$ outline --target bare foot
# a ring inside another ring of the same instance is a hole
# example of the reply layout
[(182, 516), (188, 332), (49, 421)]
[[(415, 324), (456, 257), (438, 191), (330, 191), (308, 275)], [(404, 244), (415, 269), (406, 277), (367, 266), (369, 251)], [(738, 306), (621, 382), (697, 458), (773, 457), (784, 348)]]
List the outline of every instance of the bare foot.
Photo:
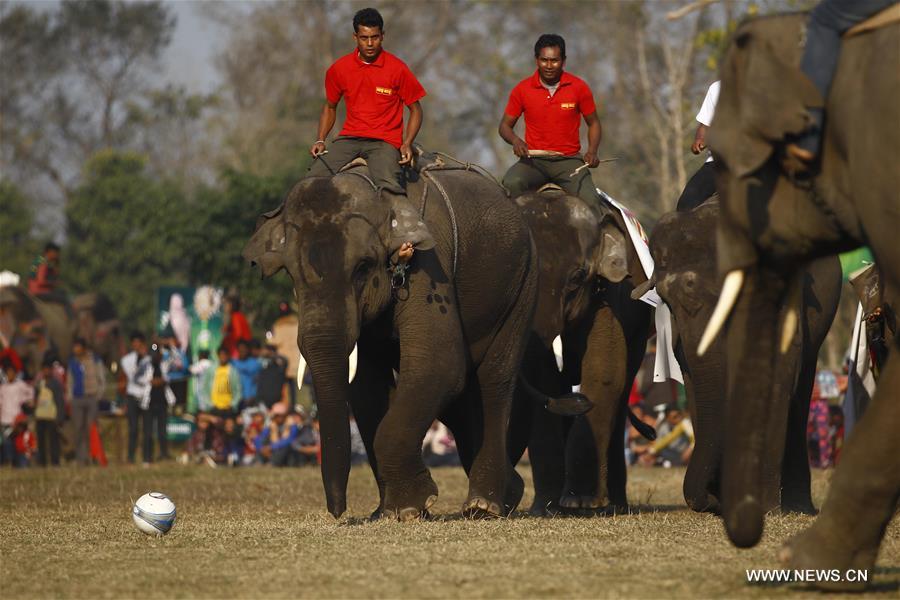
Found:
[(412, 243), (408, 242), (404, 242), (401, 246), (398, 251), (398, 259), (400, 263), (407, 263), (412, 257), (414, 253), (414, 249)]

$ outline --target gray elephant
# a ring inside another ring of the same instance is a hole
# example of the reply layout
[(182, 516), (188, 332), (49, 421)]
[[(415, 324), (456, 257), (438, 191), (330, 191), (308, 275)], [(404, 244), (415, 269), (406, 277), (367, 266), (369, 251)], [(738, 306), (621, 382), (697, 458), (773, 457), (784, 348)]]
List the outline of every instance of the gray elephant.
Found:
[[(717, 340), (701, 357), (696, 353), (702, 334), (712, 314), (719, 290), (715, 267), (716, 244), (715, 233), (720, 211), (718, 199), (714, 197), (691, 211), (667, 213), (657, 223), (650, 237), (650, 249), (656, 266), (651, 281), (635, 290), (632, 297), (639, 297), (654, 285), (673, 315), (674, 347), (683, 373), (695, 435), (695, 445), (683, 485), (685, 501), (693, 510), (719, 512), (722, 495), (722, 456), (732, 437), (731, 432), (741, 424), (724, 422), (724, 399), (726, 392), (727, 372), (724, 340)], [(838, 257), (827, 257), (812, 263), (802, 274), (804, 281), (800, 306), (800, 335), (796, 336), (790, 349), (775, 367), (773, 378), (775, 394), (772, 400), (768, 422), (771, 443), (761, 453), (761, 495), (764, 511), (779, 507), (784, 511), (814, 514), (810, 486), (810, 474), (806, 439), (809, 404), (815, 376), (818, 352), (831, 326), (840, 299), (842, 276)]]
[[(751, 546), (759, 540), (763, 526), (764, 503), (761, 498), (759, 451), (771, 442), (766, 435), (776, 393), (773, 372), (796, 330), (796, 309), (781, 315), (784, 303), (795, 309), (804, 282), (800, 275), (808, 261), (868, 244), (887, 288), (897, 290), (900, 283), (900, 254), (897, 250), (897, 233), (900, 229), (900, 169), (896, 169), (900, 135), (900, 73), (895, 58), (900, 39), (900, 25), (896, 22), (843, 40), (836, 73), (827, 101), (820, 171), (814, 178), (801, 182), (784, 175), (773, 142), (803, 132), (810, 122), (806, 107), (823, 105), (816, 87), (798, 71), (805, 21), (804, 14), (750, 21), (737, 30), (723, 62), (721, 91), (710, 145), (717, 156), (722, 212), (717, 231), (719, 269), (725, 278), (718, 306), (703, 341), (706, 346), (724, 324), (727, 329), (728, 383), (727, 420), (742, 425), (733, 430), (734, 442), (726, 450), (723, 508), (728, 535), (737, 546)], [(813, 526), (786, 546), (780, 558), (793, 568), (838, 569), (872, 569), (887, 525), (900, 499), (900, 437), (895, 434), (900, 418), (900, 361), (888, 358), (873, 401), (847, 441), (820, 514)], [(895, 337), (891, 353), (896, 355), (900, 342)]]
[[(280, 209), (264, 214), (244, 251), (245, 258), (260, 265), (265, 277), (283, 268), (291, 275), (300, 309), (298, 344), (314, 378), (320, 416), (323, 454), (322, 471), (328, 509), (335, 517), (345, 512), (349, 457), (348, 403), (351, 403), (381, 494), (379, 509), (405, 519), (424, 515), (439, 493), (421, 458), (421, 440), (434, 419), (440, 418), (452, 431), (469, 478), (469, 492), (462, 511), (469, 516), (508, 514), (520, 501), (524, 486), (506, 456), (506, 431), (516, 379), (532, 321), (537, 289), (537, 257), (528, 228), (517, 208), (498, 184), (468, 168), (424, 167), (420, 178), (409, 183), (409, 196), (420, 208), (434, 241), (432, 250), (418, 248), (407, 273), (387, 265), (402, 241), (421, 242), (424, 228), (416, 215), (384, 197), (358, 166), (329, 178), (305, 178), (294, 186)], [(349, 386), (347, 357), (358, 341), (357, 379)]]
[(93, 351), (109, 366), (123, 354), (124, 345), (118, 318), (113, 304), (105, 295), (97, 293), (83, 294), (77, 297), (71, 306), (34, 297), (23, 286), (2, 286), (0, 290), (0, 340), (3, 346), (10, 346), (21, 356), (29, 373), (33, 376), (38, 373), (44, 354), (49, 351), (54, 352), (64, 363), (69, 357), (73, 341), (76, 337), (84, 338)]
[[(521, 195), (516, 200), (531, 230), (540, 258), (538, 302), (533, 333), (523, 364), (524, 383), (519, 388), (510, 425), (510, 459), (517, 462), (528, 444), (536, 494), (530, 511), (534, 514), (553, 514), (561, 508), (595, 510), (611, 504), (618, 509), (627, 509), (625, 458), (623, 445), (628, 392), (644, 355), (650, 324), (650, 306), (629, 297), (634, 285), (647, 281), (631, 242), (626, 240), (624, 223), (620, 215), (603, 219), (584, 201), (555, 188)], [(548, 413), (525, 388), (532, 385), (549, 395), (561, 396), (577, 383), (594, 407), (582, 417), (568, 418)], [(558, 372), (551, 345), (556, 336), (563, 336), (563, 372)]]

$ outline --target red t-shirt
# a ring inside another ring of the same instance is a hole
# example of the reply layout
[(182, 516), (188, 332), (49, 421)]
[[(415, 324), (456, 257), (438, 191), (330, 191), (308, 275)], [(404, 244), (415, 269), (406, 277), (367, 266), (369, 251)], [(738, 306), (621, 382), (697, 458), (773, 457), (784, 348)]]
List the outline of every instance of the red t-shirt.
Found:
[(376, 60), (370, 64), (360, 59), (356, 49), (338, 60), (327, 70), (325, 81), (326, 96), (329, 102), (335, 104), (344, 96), (346, 104), (346, 119), (340, 135), (378, 139), (385, 141), (399, 149), (402, 142), (403, 107), (415, 103), (427, 94), (424, 89), (406, 65), (399, 59), (383, 49)]
[(563, 72), (556, 92), (551, 96), (549, 92), (541, 83), (537, 69), (533, 75), (521, 81), (511, 92), (505, 112), (508, 116), (518, 118), (524, 111), (525, 125), (525, 140), (529, 149), (555, 151), (569, 156), (578, 154), (580, 150), (579, 129), (582, 116), (591, 114), (597, 109), (590, 89), (583, 80), (567, 72)]

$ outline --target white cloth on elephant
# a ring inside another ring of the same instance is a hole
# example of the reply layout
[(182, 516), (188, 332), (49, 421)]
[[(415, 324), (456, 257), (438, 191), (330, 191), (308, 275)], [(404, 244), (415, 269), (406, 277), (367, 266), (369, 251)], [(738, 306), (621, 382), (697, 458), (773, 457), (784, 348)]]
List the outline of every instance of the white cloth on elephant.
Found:
[[(670, 311), (653, 288), (643, 295), (640, 300), (656, 308), (657, 350), (653, 381), (660, 382), (673, 379), (683, 384), (684, 379), (680, 366), (675, 357), (672, 345), (673, 339)], [(654, 269), (654, 262), (648, 246), (648, 241), (643, 229), (635, 214), (603, 191), (597, 188), (598, 193), (608, 202), (622, 214), (630, 240), (638, 256), (645, 274), (648, 278), (652, 277)]]
[[(713, 120), (720, 89), (720, 81), (715, 81), (710, 85), (708, 89), (700, 110), (696, 116), (696, 120), (703, 125), (709, 127)], [(711, 162), (713, 159), (711, 151), (708, 151), (708, 159), (704, 162)]]

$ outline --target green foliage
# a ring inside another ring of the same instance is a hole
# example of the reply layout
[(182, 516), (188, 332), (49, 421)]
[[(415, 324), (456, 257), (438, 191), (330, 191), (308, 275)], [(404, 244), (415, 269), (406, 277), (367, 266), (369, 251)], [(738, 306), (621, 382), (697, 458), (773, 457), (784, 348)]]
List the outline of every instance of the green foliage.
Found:
[(34, 237), (34, 224), (33, 201), (24, 195), (22, 191), (12, 183), (6, 180), (0, 180), (0, 258), (0, 270), (9, 270), (20, 275), (23, 281), (27, 278), (31, 263), (42, 247), (41, 242)]
[(158, 286), (182, 284), (186, 279), (187, 261), (185, 244), (192, 222), (182, 191), (172, 184), (151, 179), (145, 172), (146, 159), (138, 154), (102, 151), (89, 159), (84, 168), (83, 184), (76, 189), (66, 208), (68, 241), (63, 253), (62, 277), (69, 287), (70, 292), (101, 291), (111, 298), (127, 328), (136, 327), (149, 331), (154, 321), (156, 290)]

